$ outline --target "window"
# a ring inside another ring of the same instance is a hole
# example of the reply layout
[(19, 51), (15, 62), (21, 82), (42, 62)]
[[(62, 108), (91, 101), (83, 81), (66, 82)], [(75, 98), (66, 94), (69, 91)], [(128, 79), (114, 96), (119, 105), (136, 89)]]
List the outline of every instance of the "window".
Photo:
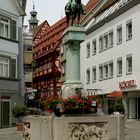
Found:
[(62, 74), (65, 74), (65, 70), (63, 65), (61, 68)]
[(127, 55), (126, 62), (126, 66), (127, 74), (131, 74), (132, 72), (132, 55), (130, 54), (131, 55)]
[(122, 58), (118, 58), (117, 61), (117, 76), (121, 76), (122, 74)]
[(108, 47), (108, 34), (105, 34), (104, 37), (104, 49), (107, 49)]
[(113, 31), (110, 31), (109, 34), (109, 48), (113, 47)]
[(15, 20), (11, 20), (10, 23), (10, 38), (16, 40), (17, 38), (17, 22)]
[(90, 83), (90, 69), (87, 69), (87, 73), (86, 71), (87, 77), (86, 75), (87, 79), (87, 83)]
[(92, 54), (95, 55), (96, 53), (96, 40), (93, 40), (92, 45)]
[(32, 70), (32, 64), (24, 64), (24, 74), (29, 74)]
[(25, 46), (24, 49), (24, 51), (32, 51), (32, 46)]
[(119, 26), (117, 29), (117, 44), (121, 44), (122, 42), (122, 26)]
[(90, 43), (88, 43), (86, 49), (87, 47), (87, 58), (90, 58)]
[(96, 67), (93, 67), (92, 72), (92, 82), (96, 82)]
[(8, 58), (0, 57), (0, 77), (9, 77), (9, 59)]
[(10, 37), (10, 21), (8, 19), (0, 17), (0, 36), (8, 38)]
[(111, 61), (109, 61), (109, 78), (112, 78), (113, 76), (113, 60)]
[(66, 63), (63, 63), (61, 68), (62, 74), (63, 76), (66, 72)]
[(108, 77), (108, 64), (106, 64), (108, 63), (104, 64), (104, 78), (107, 79)]
[(99, 65), (99, 80), (103, 80), (103, 65)]
[(132, 21), (131, 20), (127, 22), (126, 27), (126, 39), (128, 40), (132, 39)]
[(64, 52), (64, 46), (61, 46), (60, 48), (61, 56)]
[(99, 40), (99, 52), (102, 52), (103, 50), (103, 37), (100, 37)]

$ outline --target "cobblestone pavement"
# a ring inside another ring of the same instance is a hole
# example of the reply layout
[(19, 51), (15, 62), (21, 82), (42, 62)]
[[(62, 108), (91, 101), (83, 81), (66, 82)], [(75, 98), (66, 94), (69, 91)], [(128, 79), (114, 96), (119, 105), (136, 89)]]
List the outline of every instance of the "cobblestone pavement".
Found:
[[(125, 140), (140, 140), (140, 121), (132, 120), (128, 120), (125, 125)], [(17, 131), (15, 127), (11, 128), (0, 129), (0, 140), (22, 140), (22, 133), (21, 131)]]
[(22, 131), (18, 131), (17, 132), (16, 127), (11, 127), (13, 128), (8, 128), (0, 129), (0, 140), (22, 140)]
[(126, 122), (125, 129), (125, 140), (140, 140), (140, 119), (139, 121), (135, 120), (129, 120)]

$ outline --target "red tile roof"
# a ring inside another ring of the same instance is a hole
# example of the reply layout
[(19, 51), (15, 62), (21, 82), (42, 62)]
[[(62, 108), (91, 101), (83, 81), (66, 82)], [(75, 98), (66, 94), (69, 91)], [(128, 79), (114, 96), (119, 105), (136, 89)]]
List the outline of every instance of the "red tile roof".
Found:
[[(63, 32), (67, 27), (66, 22), (66, 18), (64, 17), (53, 25), (48, 28), (47, 29), (44, 34), (42, 34), (41, 38), (35, 42), (34, 43), (33, 53), (35, 53), (39, 51), (41, 51), (42, 53), (42, 48), (45, 48), (46, 46), (46, 52), (43, 52), (44, 53), (39, 55), (41, 56), (34, 56), (34, 59), (36, 59), (45, 55), (45, 54), (49, 54), (47, 53), (51, 51), (47, 50), (47, 46), (51, 46), (49, 45), (54, 44), (55, 47), (59, 46), (59, 44), (61, 40), (61, 36)], [(85, 11), (86, 13), (90, 11), (91, 9), (99, 0), (89, 0), (89, 1), (85, 7)], [(33, 41), (36, 39), (37, 33), (41, 32), (41, 28), (43, 27), (44, 23), (44, 21), (37, 29), (34, 33), (33, 38), (34, 36)], [(57, 46), (55, 45), (56, 43), (57, 45)]]
[(44, 27), (46, 23), (49, 28), (50, 26), (46, 20), (40, 24), (33, 32), (33, 38), (35, 38), (38, 33), (41, 29), (42, 27), (43, 29), (43, 25)]

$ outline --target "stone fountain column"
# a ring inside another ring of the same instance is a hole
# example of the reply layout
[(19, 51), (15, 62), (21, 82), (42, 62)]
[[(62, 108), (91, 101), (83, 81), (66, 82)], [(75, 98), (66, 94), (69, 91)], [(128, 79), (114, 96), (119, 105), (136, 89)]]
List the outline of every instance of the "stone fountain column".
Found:
[(83, 88), (82, 84), (80, 80), (80, 43), (84, 41), (85, 39), (85, 31), (83, 27), (79, 25), (74, 25), (76, 26), (71, 26), (66, 29), (62, 35), (62, 43), (66, 49), (65, 48), (66, 52), (66, 81), (62, 86), (62, 97), (65, 98), (66, 98), (75, 94), (75, 89), (81, 89)]

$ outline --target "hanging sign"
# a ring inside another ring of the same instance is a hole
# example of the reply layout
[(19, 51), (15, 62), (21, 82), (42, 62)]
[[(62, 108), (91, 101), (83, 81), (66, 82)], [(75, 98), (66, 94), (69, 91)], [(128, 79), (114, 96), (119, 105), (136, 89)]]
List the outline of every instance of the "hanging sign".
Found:
[(91, 106), (96, 106), (96, 101), (92, 101), (91, 104)]

